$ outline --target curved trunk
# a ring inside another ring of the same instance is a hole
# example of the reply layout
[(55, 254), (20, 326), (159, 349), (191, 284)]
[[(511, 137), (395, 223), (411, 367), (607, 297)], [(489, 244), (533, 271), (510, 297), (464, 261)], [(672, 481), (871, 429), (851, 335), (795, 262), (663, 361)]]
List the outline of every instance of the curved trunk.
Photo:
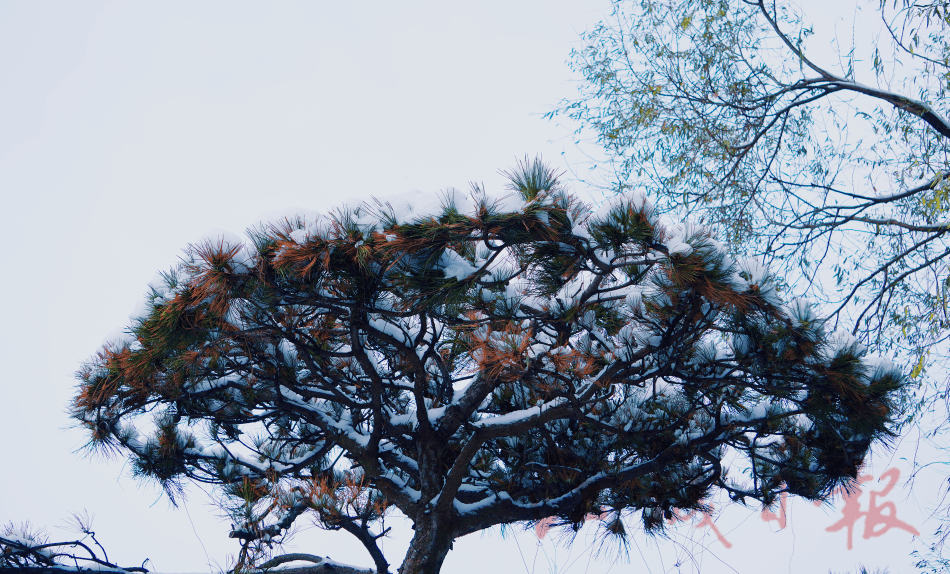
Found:
[(439, 574), (445, 558), (452, 545), (453, 537), (446, 525), (431, 515), (424, 515), (421, 520), (415, 521), (415, 532), (408, 551), (402, 564), (398, 570), (398, 574)]

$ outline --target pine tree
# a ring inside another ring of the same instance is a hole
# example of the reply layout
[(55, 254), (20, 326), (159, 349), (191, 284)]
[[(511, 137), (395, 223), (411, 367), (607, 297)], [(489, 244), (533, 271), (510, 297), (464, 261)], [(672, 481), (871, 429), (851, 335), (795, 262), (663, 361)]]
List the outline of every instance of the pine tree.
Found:
[(281, 537), (304, 513), (317, 518), (324, 527), (353, 533), (371, 554), (378, 572), (389, 572), (389, 563), (377, 545), (380, 518), (393, 506), (414, 522), (414, 537), (398, 571), (404, 574), (437, 574), (455, 539), (496, 525), (533, 524), (553, 516), (561, 527), (578, 529), (590, 513), (602, 516), (605, 536), (627, 537), (626, 520), (636, 514), (648, 531), (660, 530), (675, 511), (705, 509), (703, 500), (718, 488), (737, 501), (771, 504), (783, 491), (817, 501), (853, 478), (872, 445), (891, 434), (895, 398), (904, 381), (898, 368), (870, 356), (849, 336), (827, 332), (807, 301), (781, 302), (774, 277), (757, 261), (734, 262), (705, 229), (687, 224), (663, 225), (644, 196), (622, 195), (595, 212), (564, 191), (551, 169), (536, 159), (508, 172), (512, 194), (495, 200), (481, 189), (444, 192), (438, 210), (377, 201), (361, 204), (316, 221), (286, 220), (249, 231), (250, 243), (208, 242), (190, 247), (182, 263), (151, 288), (145, 313), (131, 325), (128, 340), (107, 345), (83, 368), (71, 415), (89, 430), (91, 447), (128, 454), (138, 474), (157, 479), (173, 497), (186, 479), (218, 485), (226, 495), (243, 548), (237, 569), (254, 567), (256, 551)]

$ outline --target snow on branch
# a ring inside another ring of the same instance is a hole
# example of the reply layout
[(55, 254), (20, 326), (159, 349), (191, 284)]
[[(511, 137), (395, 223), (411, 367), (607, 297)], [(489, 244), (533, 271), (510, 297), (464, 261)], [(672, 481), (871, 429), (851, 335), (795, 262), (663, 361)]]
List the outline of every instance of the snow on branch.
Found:
[[(418, 573), (440, 563), (456, 537), (495, 525), (557, 517), (565, 524), (582, 524), (588, 513), (639, 514), (648, 528), (662, 528), (664, 514), (697, 508), (714, 487), (768, 504), (783, 490), (817, 500), (853, 476), (873, 442), (889, 432), (901, 373), (827, 332), (803, 301), (784, 306), (769, 270), (759, 261), (735, 263), (702, 225), (663, 223), (645, 196), (622, 194), (596, 213), (563, 190), (548, 167), (526, 161), (512, 177), (511, 195), (493, 198), (480, 189), (415, 203), (406, 198), (346, 207), (318, 223), (286, 219), (250, 233), (250, 245), (205, 244), (167, 277), (167, 288), (129, 328), (135, 340), (105, 348), (83, 371), (72, 415), (90, 434), (92, 445), (125, 450), (138, 473), (169, 485), (188, 479), (219, 485), (242, 547), (240, 567), (253, 568), (302, 516), (313, 516), (323, 528), (348, 531), (363, 543), (380, 573), (390, 568), (377, 543), (381, 519), (393, 505), (415, 522), (415, 536), (401, 571)], [(747, 484), (726, 482), (729, 461), (743, 458), (752, 470)]]

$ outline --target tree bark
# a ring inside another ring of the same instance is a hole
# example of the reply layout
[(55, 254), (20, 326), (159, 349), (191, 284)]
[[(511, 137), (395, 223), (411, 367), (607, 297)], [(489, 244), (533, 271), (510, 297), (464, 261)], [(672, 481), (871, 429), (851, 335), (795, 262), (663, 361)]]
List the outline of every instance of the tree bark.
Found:
[(398, 574), (439, 574), (445, 558), (452, 545), (453, 537), (448, 528), (433, 514), (424, 514), (415, 523), (415, 532), (408, 551), (402, 564), (398, 570)]

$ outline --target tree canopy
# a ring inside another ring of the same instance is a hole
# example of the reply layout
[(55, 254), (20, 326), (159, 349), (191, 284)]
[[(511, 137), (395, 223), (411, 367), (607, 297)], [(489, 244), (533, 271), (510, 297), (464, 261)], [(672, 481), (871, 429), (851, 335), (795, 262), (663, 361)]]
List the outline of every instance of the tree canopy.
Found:
[(615, 0), (613, 14), (583, 37), (583, 47), (573, 51), (571, 66), (583, 75), (579, 95), (550, 114), (569, 116), (591, 131), (615, 163), (621, 187), (644, 188), (656, 198), (659, 208), (706, 222), (739, 253), (783, 260), (791, 271), (785, 278), (796, 293), (820, 299), (838, 324), (882, 351), (913, 357), (916, 378), (930, 362), (947, 356), (945, 342), (950, 331), (948, 213), (950, 206), (950, 98), (950, 12), (945, 1), (875, 0), (835, 5), (848, 13), (831, 45), (810, 45), (813, 21), (835, 19), (833, 12), (801, 13), (791, 3), (761, 0)]
[(184, 479), (218, 485), (227, 499), (243, 549), (239, 568), (253, 565), (255, 548), (280, 538), (301, 516), (311, 516), (326, 528), (348, 530), (364, 544), (381, 574), (390, 566), (377, 544), (381, 517), (393, 506), (414, 522), (414, 536), (398, 572), (436, 574), (456, 538), (494, 526), (556, 518), (561, 526), (578, 528), (589, 514), (601, 515), (604, 535), (626, 537), (625, 519), (636, 513), (647, 531), (660, 529), (675, 510), (705, 509), (704, 499), (719, 488), (735, 500), (771, 504), (782, 491), (817, 500), (853, 478), (873, 443), (889, 436), (903, 375), (893, 364), (871, 356), (850, 334), (830, 332), (806, 300), (781, 301), (775, 277), (757, 260), (734, 261), (703, 226), (663, 223), (642, 194), (623, 193), (595, 212), (565, 191), (552, 171), (536, 159), (508, 172), (512, 194), (494, 198), (475, 185), (468, 194), (449, 189), (433, 203), (415, 197), (355, 204), (316, 220), (290, 219), (250, 230), (248, 243), (220, 240), (191, 245), (180, 264), (151, 287), (144, 310), (123, 339), (107, 345), (83, 368), (71, 415), (89, 431), (91, 447), (128, 454), (138, 474), (159, 480), (173, 497)]

